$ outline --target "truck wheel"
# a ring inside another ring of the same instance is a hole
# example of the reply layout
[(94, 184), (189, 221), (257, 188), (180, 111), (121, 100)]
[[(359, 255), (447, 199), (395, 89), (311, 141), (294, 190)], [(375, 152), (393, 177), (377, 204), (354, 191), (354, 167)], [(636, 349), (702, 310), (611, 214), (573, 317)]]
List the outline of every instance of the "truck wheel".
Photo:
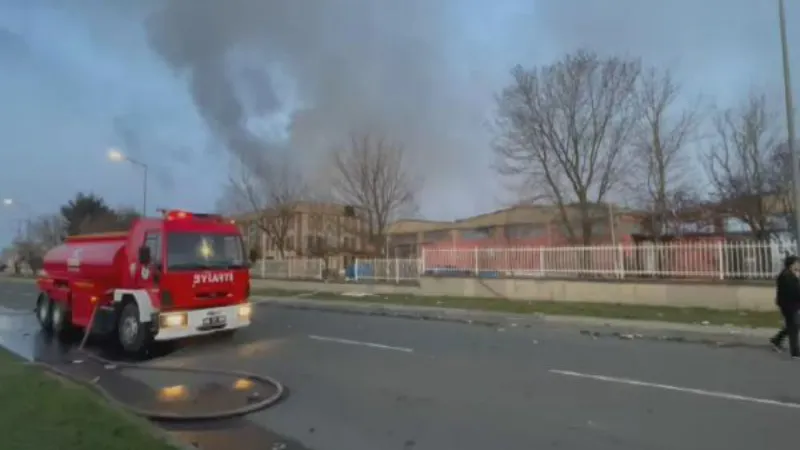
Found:
[(64, 303), (60, 302), (51, 302), (51, 329), (58, 339), (66, 339), (72, 329), (72, 324), (71, 313)]
[(120, 313), (117, 326), (119, 343), (125, 352), (138, 354), (144, 351), (146, 347), (150, 342), (152, 336), (148, 326), (140, 322), (138, 306), (132, 302), (128, 302), (123, 307)]
[(42, 329), (49, 332), (52, 328), (52, 302), (48, 295), (44, 293), (40, 293), (37, 299), (36, 311), (38, 320)]

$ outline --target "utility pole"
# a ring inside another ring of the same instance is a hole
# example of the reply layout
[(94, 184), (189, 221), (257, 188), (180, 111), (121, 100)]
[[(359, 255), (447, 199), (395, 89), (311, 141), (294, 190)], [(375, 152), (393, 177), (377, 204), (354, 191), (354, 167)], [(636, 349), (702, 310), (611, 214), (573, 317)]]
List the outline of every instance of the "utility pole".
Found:
[(617, 243), (615, 225), (615, 220), (613, 208), (613, 203), (608, 203), (609, 228), (612, 242), (612, 245), (616, 247)]
[(787, 33), (786, 29), (785, 6), (784, 0), (778, 0), (780, 34), (782, 55), (784, 85), (788, 141), (787, 144), (787, 149), (790, 154), (792, 167), (792, 185), (794, 197), (794, 236), (796, 243), (795, 255), (800, 255), (800, 159), (794, 149), (795, 143), (794, 113), (793, 104)]
[(142, 217), (147, 217), (147, 201), (148, 169), (148, 165), (140, 161), (131, 158), (124, 154), (119, 149), (111, 148), (108, 153), (108, 158), (112, 161), (119, 162), (124, 161), (130, 163), (143, 169), (143, 196)]

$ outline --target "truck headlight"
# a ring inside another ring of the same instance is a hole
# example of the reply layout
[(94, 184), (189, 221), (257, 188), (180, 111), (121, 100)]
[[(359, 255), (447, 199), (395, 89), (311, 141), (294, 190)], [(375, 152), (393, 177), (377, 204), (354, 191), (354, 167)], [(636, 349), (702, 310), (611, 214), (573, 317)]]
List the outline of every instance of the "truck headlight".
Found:
[(244, 319), (250, 319), (252, 311), (252, 308), (250, 304), (245, 304), (240, 306), (239, 305), (238, 314), (239, 318)]
[(181, 327), (186, 326), (188, 322), (188, 318), (186, 313), (166, 313), (160, 315), (160, 326), (163, 328), (170, 328)]

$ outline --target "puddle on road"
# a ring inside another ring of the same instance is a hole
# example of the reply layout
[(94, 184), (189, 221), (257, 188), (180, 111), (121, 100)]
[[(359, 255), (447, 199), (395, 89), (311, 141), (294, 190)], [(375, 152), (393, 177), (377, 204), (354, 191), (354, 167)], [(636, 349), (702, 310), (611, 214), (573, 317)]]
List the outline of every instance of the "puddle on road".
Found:
[(36, 355), (43, 346), (48, 346), (39, 335), (39, 326), (36, 318), (33, 312), (14, 310), (0, 307), (0, 345), (23, 358), (32, 361), (36, 359)]
[[(0, 307), (0, 345), (28, 360), (45, 363), (71, 376), (100, 386), (117, 399), (141, 408), (161, 410), (176, 413), (193, 413), (232, 408), (250, 403), (255, 392), (262, 398), (272, 395), (275, 389), (270, 386), (257, 385), (251, 380), (228, 377), (151, 372), (144, 366), (139, 368), (110, 370), (106, 365), (77, 354), (76, 349), (81, 336), (75, 336), (67, 342), (62, 342), (40, 331), (34, 313)], [(206, 450), (225, 450), (232, 447), (233, 442), (238, 450), (258, 449), (309, 450), (296, 442), (254, 424), (245, 418), (180, 423), (154, 423), (195, 448)], [(93, 345), (90, 339), (90, 351), (112, 361), (121, 362), (153, 362), (169, 355), (169, 346), (159, 347), (143, 361), (124, 357), (110, 347)], [(130, 376), (132, 371), (141, 372), (135, 378)]]

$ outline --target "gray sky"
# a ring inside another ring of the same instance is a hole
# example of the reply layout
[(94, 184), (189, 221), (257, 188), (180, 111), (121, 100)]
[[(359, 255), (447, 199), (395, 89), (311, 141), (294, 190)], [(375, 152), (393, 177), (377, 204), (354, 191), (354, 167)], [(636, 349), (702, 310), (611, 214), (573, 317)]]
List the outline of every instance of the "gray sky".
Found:
[[(115, 0), (42, 0), (0, 0), (0, 197), (13, 197), (34, 212), (50, 212), (80, 190), (104, 196), (112, 206), (141, 204), (141, 175), (135, 166), (107, 162), (105, 149), (114, 145), (151, 166), (150, 206), (210, 210), (218, 197), (230, 156), (265, 152), (288, 152), (313, 174), (324, 169), (325, 154), (353, 128), (380, 129), (407, 146), (413, 167), (427, 177), (421, 208), (423, 216), (445, 219), (486, 212), (509, 198), (492, 175), (488, 125), (492, 116), (494, 94), (508, 82), (510, 66), (544, 64), (577, 47), (642, 57), (646, 63), (672, 68), (690, 96), (703, 94), (725, 107), (741, 99), (753, 85), (780, 100), (781, 70), (775, 1), (767, 0), (437, 0), (200, 0), (123, 2)], [(0, 210), (0, 244), (13, 236), (13, 221), (25, 213)], [(790, 42), (800, 42), (800, 6), (788, 9)], [(800, 47), (795, 47), (792, 59), (800, 72)]]

